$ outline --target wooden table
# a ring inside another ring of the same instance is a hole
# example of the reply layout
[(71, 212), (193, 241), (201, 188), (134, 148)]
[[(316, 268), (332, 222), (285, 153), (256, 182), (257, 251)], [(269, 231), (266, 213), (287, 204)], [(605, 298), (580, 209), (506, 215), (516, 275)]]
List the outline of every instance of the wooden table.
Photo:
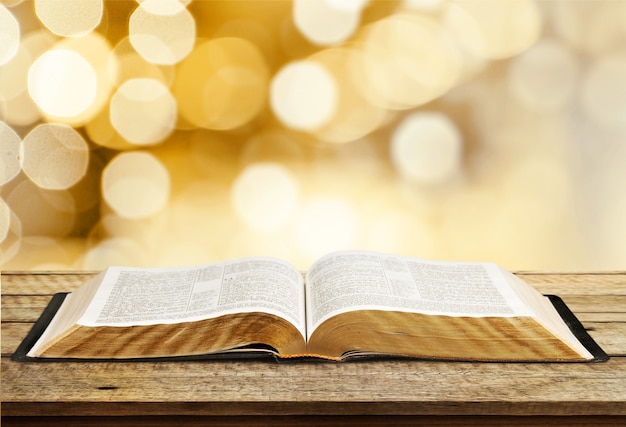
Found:
[(626, 272), (571, 274), (543, 273), (518, 273), (542, 292), (560, 295), (612, 359), (608, 362), (592, 364), (522, 364), (403, 361), (384, 361), (337, 364), (330, 363), (216, 362), (19, 363), (10, 360), (10, 356), (55, 292), (72, 290), (92, 275), (88, 273), (36, 273), (2, 272), (2, 425), (50, 425), (57, 422), (67, 425), (102, 425), (107, 421), (116, 425), (204, 425), (208, 422), (225, 425), (247, 424), (298, 425), (314, 423), (362, 425), (375, 423), (415, 425), (419, 423), (467, 425), (557, 423), (572, 425), (593, 423), (626, 425)]

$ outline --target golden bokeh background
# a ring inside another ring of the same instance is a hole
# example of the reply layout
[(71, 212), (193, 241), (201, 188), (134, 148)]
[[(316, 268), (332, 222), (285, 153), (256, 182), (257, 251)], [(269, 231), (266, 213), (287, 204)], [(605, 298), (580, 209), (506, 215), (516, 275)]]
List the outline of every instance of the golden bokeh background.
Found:
[(279, 256), (303, 269), (323, 253), (338, 249), (366, 249), (434, 259), (493, 261), (511, 269), (590, 270), (626, 267), (626, 1), (494, 0), (288, 0), (222, 1), (184, 0), (0, 0), (0, 261), (3, 269), (36, 270), (98, 270), (110, 265), (171, 266), (202, 263), (253, 255)]

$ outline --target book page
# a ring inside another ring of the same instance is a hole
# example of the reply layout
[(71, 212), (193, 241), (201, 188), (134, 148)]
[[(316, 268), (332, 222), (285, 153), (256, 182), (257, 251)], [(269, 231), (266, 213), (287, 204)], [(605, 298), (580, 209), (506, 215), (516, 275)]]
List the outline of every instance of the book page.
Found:
[(276, 315), (293, 323), (305, 337), (304, 285), (301, 273), (294, 267), (280, 260), (271, 258), (246, 258), (221, 263), (179, 268), (150, 268), (146, 269), (113, 267), (108, 269), (96, 294), (83, 316), (79, 319), (78, 324), (88, 326), (125, 326), (180, 323), (206, 319), (228, 314), (247, 312), (263, 312)]
[(534, 314), (510, 287), (501, 270), (497, 265), (489, 263), (476, 263), (432, 261), (373, 252), (337, 252), (323, 257), (312, 266), (307, 274), (306, 281), (307, 320), (309, 337), (317, 326), (330, 317), (343, 312), (367, 309), (391, 310), (438, 315), (482, 317), (491, 316), (533, 316)]

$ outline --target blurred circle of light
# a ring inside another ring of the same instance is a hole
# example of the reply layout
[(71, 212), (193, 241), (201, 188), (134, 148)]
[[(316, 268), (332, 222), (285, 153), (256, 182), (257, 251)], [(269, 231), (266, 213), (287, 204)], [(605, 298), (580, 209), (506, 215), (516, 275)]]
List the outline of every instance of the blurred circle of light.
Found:
[(224, 37), (201, 42), (188, 57), (179, 65), (173, 90), (178, 103), (181, 116), (196, 126), (208, 129), (224, 130), (237, 128), (247, 123), (259, 114), (265, 106), (269, 76), (267, 65), (260, 50), (252, 43), (244, 39), (232, 37)]
[(146, 218), (154, 215), (166, 206), (170, 192), (170, 179), (169, 172), (155, 156), (147, 152), (136, 151), (121, 153), (113, 158), (103, 171), (101, 187), (103, 196), (108, 205), (121, 217), (132, 219)]
[(130, 41), (139, 54), (143, 56), (149, 62), (162, 65), (172, 65), (182, 60), (192, 51), (196, 36), (196, 26), (194, 18), (181, 2), (177, 0), (143, 0), (129, 17), (129, 29)]
[(338, 99), (338, 89), (334, 77), (322, 66), (314, 61), (302, 60), (289, 63), (280, 70), (273, 78), (270, 89), (270, 101), (272, 109), (282, 123), (295, 130), (312, 131), (317, 129), (324, 125), (332, 118), (336, 111)]
[(137, 78), (126, 81), (112, 96), (110, 104), (110, 113), (111, 123), (115, 130), (129, 142), (139, 145), (152, 145), (161, 142), (169, 136), (174, 130), (177, 118), (177, 107), (176, 100), (169, 91), (167, 87), (157, 80), (145, 78)]
[(430, 101), (442, 95), (452, 88), (459, 78), (461, 70), (460, 56), (438, 21), (425, 15), (406, 13), (399, 13), (376, 22), (367, 27), (362, 36), (362, 54), (351, 62), (350, 68), (355, 84), (366, 99), (382, 108), (397, 109), (410, 109)]
[(258, 163), (247, 167), (236, 179), (232, 187), (231, 198), (238, 217), (252, 229), (261, 232), (269, 232), (277, 230), (286, 224), (294, 214), (298, 200), (298, 186), (288, 169), (276, 163)]
[(626, 124), (626, 85), (626, 56), (622, 53), (602, 56), (594, 63), (588, 69), (582, 83), (581, 100), (583, 109), (590, 118), (596, 123), (607, 128), (623, 128)]
[(45, 113), (53, 116), (68, 117), (77, 116), (86, 110), (96, 98), (97, 84), (96, 72), (89, 62), (78, 53), (71, 50), (55, 49), (45, 53), (38, 58), (31, 67), (28, 74), (28, 88), (31, 96), (37, 105)]
[(94, 117), (108, 105), (109, 100), (113, 85), (108, 73), (109, 67), (114, 66), (117, 59), (111, 53), (111, 45), (105, 37), (97, 32), (92, 32), (82, 37), (66, 38), (61, 40), (54, 45), (53, 49), (66, 50), (75, 52), (88, 62), (93, 69), (95, 74), (95, 95), (92, 101), (84, 111), (77, 115), (64, 117), (47, 113), (46, 119), (50, 122), (60, 122), (76, 127), (82, 126)]
[(365, 3), (361, 1), (321, 0), (294, 0), (293, 7), (293, 16), (294, 24), (303, 35), (311, 42), (320, 45), (332, 45), (341, 43), (345, 41), (355, 32), (359, 25), (361, 9)]
[(100, 24), (103, 14), (104, 7), (103, 0), (35, 0), (35, 10), (38, 17), (43, 24), (53, 33), (65, 37), (75, 37), (84, 35), (92, 31)]
[(40, 124), (28, 133), (23, 142), (23, 161), (22, 168), (28, 177), (41, 188), (53, 190), (60, 190), (69, 188), (82, 179), (86, 173), (89, 162), (89, 149), (88, 145), (79, 133), (70, 126), (58, 124)]
[(510, 88), (515, 97), (529, 107), (534, 109), (547, 110), (556, 109), (564, 107), (573, 95), (577, 84), (578, 70), (578, 64), (575, 55), (563, 44), (556, 40), (542, 40), (523, 53), (513, 59), (510, 67), (509, 82)]
[(12, 59), (18, 50), (20, 42), (20, 30), (19, 23), (11, 13), (4, 5), (0, 4), (0, 67)]
[(429, 185), (440, 184), (448, 181), (459, 172), (462, 146), (462, 139), (454, 123), (445, 114), (418, 112), (407, 117), (395, 130), (391, 139), (391, 158), (395, 167), (402, 176), (412, 182)]
[(0, 186), (6, 184), (19, 174), (21, 167), (21, 140), (18, 134), (4, 122), (0, 121)]
[(296, 244), (310, 259), (315, 259), (331, 251), (352, 248), (356, 243), (359, 226), (359, 219), (353, 208), (343, 201), (338, 199), (318, 196), (307, 203), (302, 207), (302, 211), (296, 220), (295, 229)]
[(449, 32), (454, 34), (459, 44), (469, 53), (480, 58), (495, 60), (507, 58), (516, 55), (530, 47), (539, 37), (541, 30), (541, 15), (537, 4), (532, 0), (485, 0), (481, 1), (469, 0), (457, 0), (446, 5), (445, 16), (446, 27)]

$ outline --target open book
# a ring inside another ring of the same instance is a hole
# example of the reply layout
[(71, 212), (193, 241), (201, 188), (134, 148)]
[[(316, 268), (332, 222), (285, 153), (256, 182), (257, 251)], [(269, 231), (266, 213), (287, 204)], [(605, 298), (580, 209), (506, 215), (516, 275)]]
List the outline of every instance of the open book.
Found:
[(62, 294), (57, 311), (50, 313), (23, 344), (27, 359), (135, 359), (214, 355), (270, 354), (279, 359), (316, 358), (340, 361), (356, 357), (379, 355), (433, 359), (492, 361), (578, 361), (603, 360), (607, 357), (558, 298), (553, 298), (574, 320), (567, 325), (551, 301), (516, 276), (491, 263), (440, 262), (372, 252), (343, 251), (326, 255), (312, 265), (305, 276), (293, 266), (278, 259), (257, 257), (183, 268), (147, 269), (111, 267), (68, 295)]

